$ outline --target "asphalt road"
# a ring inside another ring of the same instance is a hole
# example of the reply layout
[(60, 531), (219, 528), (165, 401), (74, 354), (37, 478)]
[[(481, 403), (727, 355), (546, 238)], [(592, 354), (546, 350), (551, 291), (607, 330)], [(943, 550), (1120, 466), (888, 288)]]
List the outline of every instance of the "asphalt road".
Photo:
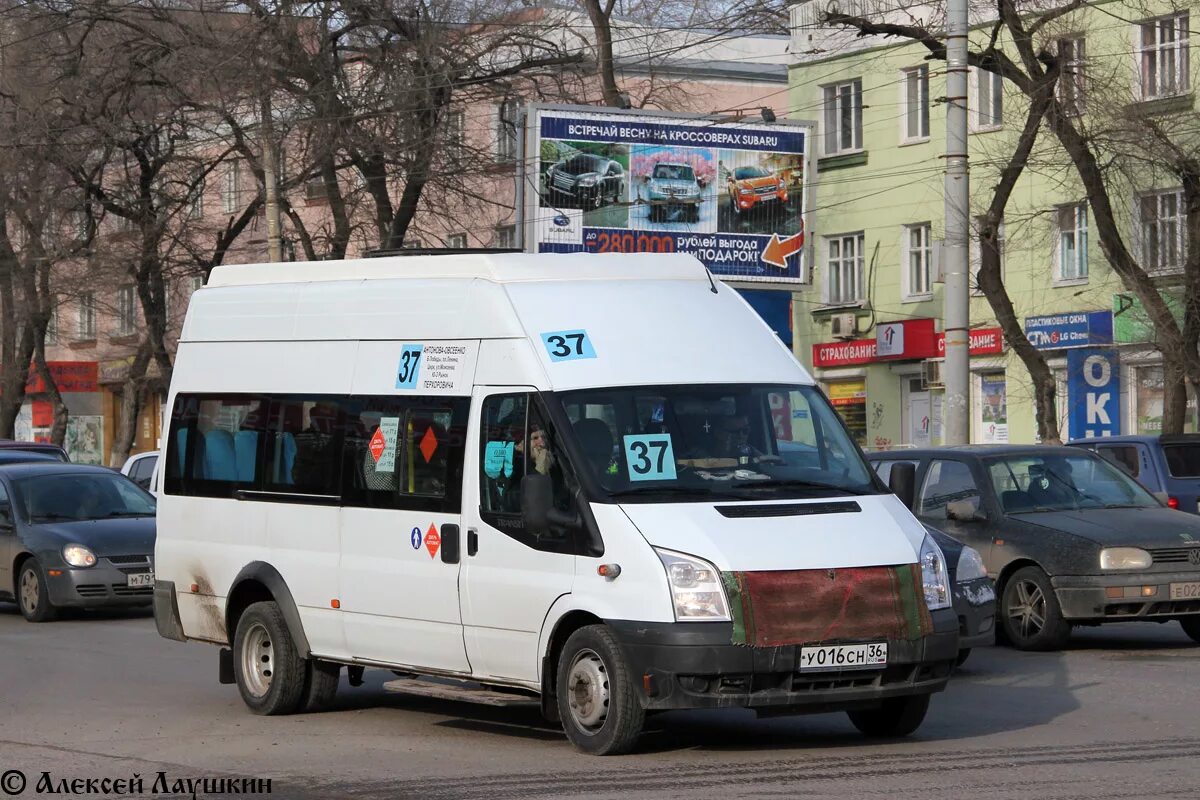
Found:
[(147, 615), (120, 613), (31, 626), (9, 604), (0, 604), (0, 773), (16, 769), (26, 775), (28, 798), (44, 770), (55, 780), (141, 776), (148, 794), (159, 771), (169, 778), (271, 778), (272, 797), (305, 800), (348, 798), (711, 798), (1011, 798), (1047, 800), (1200, 796), (1200, 650), (1174, 625), (1136, 624), (1078, 631), (1068, 652), (1030, 655), (1005, 649), (978, 650), (934, 703), (923, 727), (909, 739), (883, 743), (864, 741), (841, 714), (762, 720), (747, 712), (676, 713), (655, 717), (636, 755), (603, 759), (582, 756), (535, 714), (390, 694), (380, 687), (392, 674), (369, 670), (367, 686), (351, 690), (344, 681), (337, 706), (330, 712), (281, 718), (256, 717), (245, 710), (235, 688), (216, 683), (216, 648), (161, 640)]

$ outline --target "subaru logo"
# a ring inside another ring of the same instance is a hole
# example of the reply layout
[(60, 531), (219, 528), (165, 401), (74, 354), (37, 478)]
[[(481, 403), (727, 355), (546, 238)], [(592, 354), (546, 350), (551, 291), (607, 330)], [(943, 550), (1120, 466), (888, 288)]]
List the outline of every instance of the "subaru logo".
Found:
[(1189, 560), (1192, 565), (1196, 566), (1200, 566), (1200, 548), (1194, 548), (1189, 551)]
[(560, 213), (552, 219), (553, 224), (558, 227), (567, 227), (571, 224), (569, 218), (564, 214)]

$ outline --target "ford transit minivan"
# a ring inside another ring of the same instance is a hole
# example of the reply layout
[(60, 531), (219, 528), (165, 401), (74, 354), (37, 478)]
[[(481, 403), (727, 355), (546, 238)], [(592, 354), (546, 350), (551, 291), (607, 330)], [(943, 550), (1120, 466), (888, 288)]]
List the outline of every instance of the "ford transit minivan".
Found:
[(328, 706), (344, 665), (355, 680), (367, 666), (438, 678), (437, 684), (536, 697), (579, 749), (598, 755), (631, 750), (648, 713), (673, 709), (747, 707), (763, 715), (842, 711), (867, 735), (904, 735), (922, 723), (932, 693), (944, 688), (957, 654), (957, 629), (943, 555), (918, 521), (876, 477), (818, 386), (748, 305), (689, 255), (480, 255), (219, 267), (190, 303), (170, 388), (170, 421), (160, 460), (155, 618), (162, 636), (219, 644), (223, 676), (258, 714), (283, 714)]

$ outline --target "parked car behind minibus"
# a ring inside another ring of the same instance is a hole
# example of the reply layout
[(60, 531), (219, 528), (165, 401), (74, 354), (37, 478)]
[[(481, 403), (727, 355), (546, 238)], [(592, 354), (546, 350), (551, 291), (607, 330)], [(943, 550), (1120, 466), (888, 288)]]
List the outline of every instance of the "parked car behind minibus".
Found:
[(1128, 621), (1179, 622), (1187, 635), (1200, 642), (1200, 518), (1168, 509), (1123, 471), (1083, 448), (1037, 445), (976, 445), (871, 453), (872, 464), (888, 470), (895, 486), (897, 470), (912, 471), (913, 481), (897, 491), (923, 521), (978, 549), (998, 589), (1000, 634), (1019, 649), (1054, 650), (1066, 645), (1072, 626)]
[(1130, 435), (1071, 441), (1070, 446), (1089, 449), (1122, 469), (1166, 503), (1169, 508), (1196, 514), (1200, 513), (1200, 434), (1154, 435)]
[(904, 735), (916, 729), (951, 673), (960, 646), (945, 557), (933, 538), (873, 474), (839, 418), (807, 373), (745, 302), (688, 255), (470, 255), (218, 268), (189, 304), (169, 393), (170, 423), (160, 462), (155, 618), (162, 636), (219, 644), (223, 672), (255, 713), (278, 714), (321, 708), (333, 699), (341, 666), (386, 668), (536, 695), (579, 750), (599, 755), (633, 748), (647, 714), (674, 709), (745, 707), (766, 714), (844, 711), (866, 735)]

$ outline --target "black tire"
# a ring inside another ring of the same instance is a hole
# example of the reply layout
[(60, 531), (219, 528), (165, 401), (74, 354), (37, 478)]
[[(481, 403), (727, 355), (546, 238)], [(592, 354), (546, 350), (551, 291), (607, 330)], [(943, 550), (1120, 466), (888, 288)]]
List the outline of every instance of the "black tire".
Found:
[(1016, 571), (1007, 579), (1002, 590), (999, 614), (1001, 627), (1007, 642), (1016, 649), (1034, 651), (1050, 651), (1063, 649), (1070, 637), (1071, 625), (1063, 618), (1060, 606), (1048, 576), (1040, 567), (1028, 566)]
[[(281, 611), (276, 603), (268, 601), (251, 604), (239, 619), (234, 639), (233, 656), (235, 679), (244, 702), (255, 713), (263, 715), (283, 715), (297, 712), (305, 698), (307, 662), (297, 651)], [(253, 672), (248, 672), (247, 664), (253, 664)]]
[(889, 738), (907, 736), (916, 730), (924, 720), (929, 706), (930, 694), (917, 695), (886, 699), (879, 708), (847, 712), (852, 724), (863, 734), (870, 737)]
[(962, 666), (968, 659), (972, 651), (971, 648), (964, 648), (959, 650), (956, 660), (956, 666)]
[(30, 622), (37, 623), (53, 621), (58, 617), (59, 611), (50, 600), (45, 573), (36, 558), (29, 558), (21, 564), (15, 587), (18, 606), (25, 619)]
[(575, 631), (568, 639), (559, 655), (557, 665), (556, 682), (558, 710), (567, 737), (578, 750), (593, 755), (614, 755), (629, 752), (635, 745), (642, 729), (645, 715), (618, 644), (611, 631), (603, 625), (590, 625)]
[(1179, 619), (1183, 631), (1195, 642), (1200, 643), (1200, 616), (1187, 616)]
[(322, 711), (331, 707), (336, 695), (340, 679), (341, 665), (316, 659), (308, 659), (305, 672), (305, 681), (300, 710), (305, 713)]

